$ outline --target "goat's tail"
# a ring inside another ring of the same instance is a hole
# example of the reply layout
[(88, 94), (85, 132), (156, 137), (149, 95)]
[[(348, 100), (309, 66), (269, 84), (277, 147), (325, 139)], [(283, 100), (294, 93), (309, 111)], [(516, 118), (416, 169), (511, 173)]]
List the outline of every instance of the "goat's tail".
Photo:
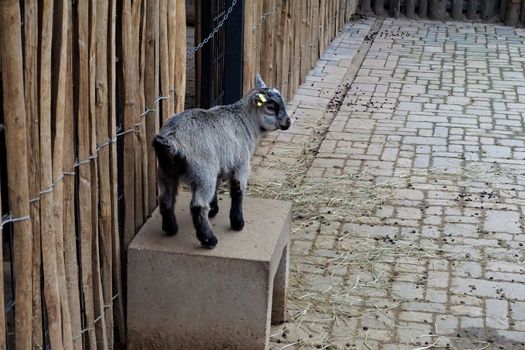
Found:
[(172, 148), (168, 139), (161, 135), (156, 135), (153, 140), (152, 144), (154, 148), (159, 164), (163, 164), (167, 165), (169, 164), (173, 164), (173, 156), (171, 152), (171, 148)]
[(159, 166), (167, 170), (174, 170), (178, 175), (182, 174), (186, 171), (187, 167), (187, 163), (185, 157), (180, 154), (174, 147), (173, 143), (167, 138), (161, 135), (156, 135), (153, 140), (152, 144), (154, 148), (158, 161)]

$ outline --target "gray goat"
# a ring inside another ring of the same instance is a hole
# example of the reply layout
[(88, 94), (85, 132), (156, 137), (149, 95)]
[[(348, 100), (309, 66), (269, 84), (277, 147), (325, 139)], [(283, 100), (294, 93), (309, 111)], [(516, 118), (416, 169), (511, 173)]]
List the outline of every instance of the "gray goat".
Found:
[(170, 118), (154, 138), (153, 142), (159, 165), (158, 175), (160, 212), (162, 216), (162, 229), (171, 236), (177, 233), (178, 227), (174, 211), (175, 199), (179, 182), (187, 184), (192, 189), (191, 214), (197, 237), (204, 248), (212, 248), (216, 246), (217, 240), (210, 225), (208, 218), (213, 217), (218, 213), (217, 188), (222, 179), (228, 179), (230, 183), (231, 206), (230, 213), (230, 223), (233, 230), (242, 230), (244, 226), (242, 207), (242, 197), (247, 185), (250, 169), (250, 159), (254, 152), (258, 141), (262, 133), (279, 129), (285, 130), (290, 127), (291, 121), (286, 111), (284, 99), (278, 90), (267, 87), (258, 74), (255, 80), (256, 87), (239, 101), (231, 105), (217, 106), (208, 110), (192, 109), (181, 112)]

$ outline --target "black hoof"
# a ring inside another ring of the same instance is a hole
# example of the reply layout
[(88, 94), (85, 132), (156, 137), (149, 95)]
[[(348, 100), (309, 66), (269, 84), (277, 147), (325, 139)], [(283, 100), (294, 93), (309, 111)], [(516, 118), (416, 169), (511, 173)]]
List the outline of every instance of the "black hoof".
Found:
[(239, 231), (243, 229), (244, 227), (244, 220), (242, 219), (232, 219), (231, 222), (231, 228), (234, 230)]
[(213, 207), (212, 206), (209, 212), (208, 217), (211, 218), (215, 217), (219, 211), (219, 207), (217, 206)]
[(165, 233), (169, 236), (173, 236), (177, 234), (178, 230), (178, 225), (175, 223), (163, 223), (162, 228)]
[(212, 249), (217, 245), (218, 241), (216, 237), (214, 236), (210, 236), (212, 237), (208, 237), (200, 239), (201, 244), (203, 248), (210, 249)]

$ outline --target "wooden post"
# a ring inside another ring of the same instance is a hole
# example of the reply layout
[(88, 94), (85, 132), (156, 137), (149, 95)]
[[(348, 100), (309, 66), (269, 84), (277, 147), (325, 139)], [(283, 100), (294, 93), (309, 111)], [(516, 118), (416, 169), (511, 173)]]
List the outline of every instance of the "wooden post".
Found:
[[(110, 148), (107, 146), (100, 149), (98, 156), (99, 200), (99, 239), (95, 241), (95, 245), (100, 244), (100, 264), (102, 268), (101, 274), (103, 298), (96, 294), (94, 299), (99, 299), (96, 304), (102, 304), (102, 310), (98, 310), (103, 316), (106, 325), (105, 334), (101, 328), (97, 327), (97, 338), (102, 339), (107, 336), (107, 348), (113, 348), (113, 319), (111, 309), (104, 308), (104, 305), (111, 305), (112, 295), (112, 223), (110, 165)], [(107, 144), (109, 137), (109, 112), (108, 89), (108, 76), (109, 66), (113, 63), (109, 60), (108, 45), (109, 5), (107, 1), (96, 1), (96, 18), (97, 22), (96, 29), (96, 80), (95, 84), (96, 94), (96, 137), (98, 145)], [(97, 275), (96, 268), (93, 274)]]
[(492, 20), (495, 16), (496, 10), (495, 1), (497, 0), (484, 0), (486, 1), (481, 1), (481, 16), (482, 20), (487, 21)]
[(78, 135), (78, 159), (83, 162), (78, 167), (78, 185), (79, 221), (80, 245), (82, 281), (82, 294), (84, 302), (85, 323), (83, 325), (86, 330), (83, 334), (85, 343), (89, 344), (90, 349), (96, 348), (96, 340), (94, 319), (95, 319), (92, 266), (93, 234), (94, 223), (92, 214), (93, 210), (92, 201), (92, 171), (89, 159), (91, 155), (91, 127), (90, 104), (91, 97), (90, 84), (90, 63), (89, 50), (90, 46), (89, 37), (89, 1), (82, 1), (77, 4), (78, 18), (78, 92), (78, 113), (77, 131)]
[(470, 20), (474, 20), (476, 17), (477, 12), (479, 3), (478, 0), (468, 0), (467, 7), (467, 18)]
[(60, 44), (57, 54), (52, 63), (53, 67), (57, 67), (58, 73), (58, 78), (55, 83), (56, 98), (55, 111), (55, 137), (53, 141), (53, 157), (52, 178), (57, 182), (54, 188), (53, 195), (53, 223), (55, 231), (56, 258), (61, 311), (63, 343), (64, 348), (69, 349), (73, 349), (73, 338), (69, 305), (68, 291), (66, 279), (66, 271), (64, 257), (64, 233), (63, 220), (64, 182), (57, 180), (63, 178), (64, 166), (63, 162), (64, 158), (64, 135), (66, 107), (67, 80), (72, 78), (69, 74), (67, 62), (68, 48), (68, 28), (69, 2), (66, 1), (57, 3), (56, 15), (55, 19), (58, 23), (60, 29), (58, 38), (53, 41)]
[(378, 16), (382, 16), (384, 12), (384, 0), (375, 0), (373, 5), (374, 13)]
[(428, 0), (419, 0), (419, 10), (418, 8), (419, 17), (423, 18), (427, 18), (428, 14)]
[[(136, 98), (137, 71), (138, 67), (135, 65), (137, 53), (133, 38), (132, 5), (131, 0), (126, 0), (123, 2), (122, 25), (122, 39), (123, 75), (124, 119), (123, 124), (124, 130), (128, 130), (133, 129), (138, 112), (136, 106), (137, 103)], [(124, 239), (124, 247), (127, 248), (135, 233), (135, 183), (134, 179), (135, 175), (135, 138), (134, 133), (123, 134), (124, 152), (124, 192), (125, 198)], [(167, 104), (162, 106), (168, 108)], [(166, 12), (160, 12), (163, 13), (166, 17)], [(167, 75), (167, 72), (162, 73)]]
[(415, 18), (415, 10), (416, 0), (406, 0), (406, 10), (405, 12), (407, 17), (410, 18)]
[(401, 1), (399, 0), (389, 0), (389, 14), (394, 18), (398, 18), (400, 13), (400, 9)]
[[(168, 9), (168, 0), (160, 0), (160, 9), (159, 13), (160, 29), (160, 88), (162, 96), (169, 96), (170, 74), (170, 68), (168, 42), (169, 44), (168, 31), (168, 19), (167, 15)], [(170, 108), (170, 104), (167, 99), (163, 99), (158, 105), (161, 110), (161, 124), (165, 123), (169, 117), (171, 112)]]
[[(114, 289), (111, 304), (113, 307), (113, 314), (116, 326), (117, 334), (115, 343), (119, 342), (121, 344), (125, 343), (126, 335), (123, 298), (124, 294), (122, 286), (122, 270), (120, 234), (118, 224), (119, 211), (118, 208), (118, 180), (117, 157), (117, 146), (115, 142), (109, 144), (110, 150), (110, 183), (111, 213), (112, 222), (111, 226), (112, 238), (112, 275)], [(108, 86), (109, 120), (108, 124), (109, 132), (109, 137), (112, 141), (116, 139), (116, 116), (117, 112), (116, 79), (116, 65), (114, 59), (116, 56), (116, 46), (117, 38), (116, 36), (117, 0), (109, 0), (109, 9), (110, 13), (109, 18), (109, 57)], [(158, 14), (158, 0), (156, 4)]]
[(452, 5), (452, 18), (455, 20), (460, 20), (462, 19), (463, 5), (463, 0), (453, 0)]
[[(43, 263), (45, 308), (47, 312), (48, 328), (51, 348), (63, 349), (62, 338), (60, 299), (58, 287), (56, 240), (56, 235), (53, 217), (53, 191), (42, 194), (40, 198), (41, 214), (42, 257)], [(53, 12), (53, 0), (45, 0), (42, 4), (42, 17), (40, 63), (40, 82), (39, 86), (40, 108), (40, 150), (41, 170), (40, 185), (42, 191), (51, 187), (53, 182), (52, 173), (52, 165), (50, 161), (52, 157), (51, 131), (51, 49), (53, 38), (52, 34)]]
[[(146, 1), (146, 36), (145, 59), (145, 77), (144, 84), (145, 104), (147, 109), (151, 110), (146, 118), (146, 139), (151, 141), (159, 129), (159, 112), (155, 104), (155, 100), (159, 94), (159, 64), (158, 49), (159, 45), (158, 6), (158, 1), (150, 1)], [(148, 200), (147, 208), (150, 213), (156, 208), (156, 194), (157, 190), (156, 183), (156, 157), (151, 142), (148, 142), (147, 154), (148, 170), (147, 182)]]
[(507, 3), (507, 7), (505, 17), (505, 25), (510, 26), (517, 26), (518, 23), (520, 18), (521, 0), (508, 0)]
[[(38, 17), (38, 6), (36, 0), (25, 1), (24, 14), (24, 71), (25, 97), (27, 116), (27, 126), (28, 154), (30, 154), (28, 167), (29, 175), (29, 192), (30, 198), (35, 198), (39, 196), (40, 188), (40, 140), (38, 122), (38, 108), (39, 104), (38, 97), (38, 40), (39, 36)], [(32, 320), (33, 325), (32, 330), (32, 340), (34, 348), (44, 348), (43, 341), (42, 312), (41, 278), (42, 278), (41, 253), (40, 220), (40, 201), (36, 201), (30, 204), (30, 210), (33, 239), (32, 294), (33, 315)]]
[(244, 4), (244, 37), (243, 70), (243, 91), (246, 92), (251, 89), (253, 85), (252, 79), (255, 75), (253, 68), (253, 55), (252, 48), (254, 40), (254, 37), (252, 29), (254, 25), (254, 21), (253, 10), (255, 6), (254, 2), (250, 1), (246, 1)]
[(446, 9), (447, 1), (445, 0), (430, 0), (429, 13), (429, 15), (430, 19), (443, 21), (444, 19), (445, 21), (446, 13)]
[[(64, 179), (63, 189), (63, 219), (64, 255), (66, 274), (66, 281), (68, 293), (68, 303), (70, 311), (71, 327), (73, 338), (73, 348), (76, 350), (82, 350), (80, 302), (79, 277), (77, 249), (75, 213), (75, 180), (73, 164), (75, 160), (73, 151), (63, 152), (63, 159), (64, 169), (67, 174)], [(64, 125), (64, 150), (70, 150), (74, 149), (74, 141), (75, 133), (74, 128), (73, 81), (73, 35), (68, 35), (68, 53), (66, 62), (68, 75), (65, 100)], [(72, 6), (68, 6), (68, 18), (67, 23), (68, 27), (67, 32), (72, 34), (73, 28), (73, 13)]]
[(371, 10), (371, 0), (361, 0), (360, 3), (360, 12), (364, 14), (370, 14)]
[(0, 4), (0, 62), (2, 68), (3, 95), (5, 132), (5, 139), (7, 151), (8, 194), (10, 199), (11, 210), (13, 217), (22, 219), (14, 223), (14, 268), (16, 279), (15, 296), (16, 300), (15, 325), (15, 343), (17, 349), (32, 349), (32, 237), (31, 224), (28, 218), (30, 214), (29, 201), (28, 172), (28, 166), (25, 101), (20, 6), (18, 0), (2, 0)]
[(175, 36), (176, 40), (175, 45), (175, 90), (176, 99), (175, 112), (179, 112), (184, 110), (185, 99), (186, 81), (186, 16), (185, 1), (176, 1), (176, 32)]

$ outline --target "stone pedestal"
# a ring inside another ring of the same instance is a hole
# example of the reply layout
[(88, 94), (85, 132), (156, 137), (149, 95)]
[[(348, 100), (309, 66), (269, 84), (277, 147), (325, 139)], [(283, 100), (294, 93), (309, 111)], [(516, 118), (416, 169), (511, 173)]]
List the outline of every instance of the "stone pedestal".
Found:
[(229, 198), (220, 198), (219, 205), (221, 211), (211, 222), (220, 243), (212, 250), (203, 249), (196, 238), (189, 210), (190, 195), (182, 194), (177, 197), (176, 213), (180, 228), (177, 236), (169, 237), (162, 231), (160, 214), (156, 211), (133, 240), (128, 251), (128, 347), (134, 349), (268, 349), (270, 322), (278, 323), (285, 320), (289, 249), (289, 236), (291, 224), (291, 205), (286, 202), (246, 197), (244, 201), (245, 225), (243, 231), (232, 231), (229, 226)]

